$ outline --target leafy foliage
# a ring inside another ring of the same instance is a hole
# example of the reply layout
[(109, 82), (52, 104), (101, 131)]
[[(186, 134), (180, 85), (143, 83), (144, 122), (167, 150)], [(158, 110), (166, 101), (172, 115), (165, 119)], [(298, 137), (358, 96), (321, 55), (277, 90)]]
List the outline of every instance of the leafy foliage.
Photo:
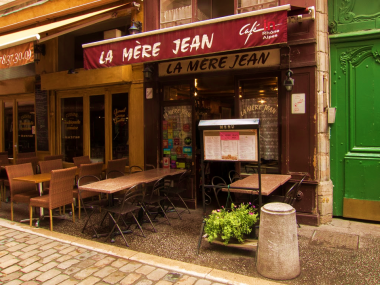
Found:
[(223, 240), (224, 244), (228, 244), (231, 238), (236, 238), (238, 242), (243, 243), (244, 239), (243, 240), (244, 235), (250, 234), (252, 230), (253, 225), (257, 222), (258, 218), (258, 214), (255, 213), (255, 207), (251, 203), (247, 204), (243, 203), (236, 207), (232, 202), (230, 210), (226, 210), (223, 206), (222, 209), (214, 210), (212, 212), (206, 220), (206, 222), (204, 230), (207, 235), (207, 240), (211, 242), (219, 237)]

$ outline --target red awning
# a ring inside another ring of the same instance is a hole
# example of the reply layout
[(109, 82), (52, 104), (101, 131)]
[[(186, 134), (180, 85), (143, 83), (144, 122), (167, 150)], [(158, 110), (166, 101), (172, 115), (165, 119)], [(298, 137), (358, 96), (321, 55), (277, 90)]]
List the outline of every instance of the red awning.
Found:
[(84, 65), (85, 69), (91, 69), (165, 60), (169, 59), (203, 55), (226, 51), (238, 50), (261, 46), (266, 46), (283, 43), (287, 43), (287, 11), (291, 10), (290, 4), (276, 7), (219, 18), (163, 29), (87, 44), (83, 45), (84, 51)]

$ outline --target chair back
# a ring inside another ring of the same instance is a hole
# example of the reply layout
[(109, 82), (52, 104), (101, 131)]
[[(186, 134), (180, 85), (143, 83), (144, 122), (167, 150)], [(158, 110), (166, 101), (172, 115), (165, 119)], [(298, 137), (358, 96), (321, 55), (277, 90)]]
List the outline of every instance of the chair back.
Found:
[(88, 157), (90, 156), (80, 156), (78, 157), (73, 157), (73, 161), (75, 166), (79, 167), (82, 164), (90, 164), (91, 162), (90, 158)]
[(18, 153), (17, 156), (19, 158), (29, 158), (38, 156), (36, 154), (36, 152), (27, 152), (25, 153)]
[(241, 179), (240, 175), (237, 171), (233, 170), (232, 170), (230, 172), (229, 170), (228, 176), (231, 184), (232, 183), (236, 181)]
[(14, 195), (21, 193), (29, 191), (36, 191), (36, 185), (32, 183), (21, 181), (17, 181), (12, 178), (19, 177), (32, 175), (34, 174), (32, 164), (30, 163), (24, 163), (26, 164), (11, 165), (5, 166), (10, 186), (11, 198), (11, 200)]
[(49, 208), (52, 209), (65, 205), (73, 203), (73, 180), (74, 182), (77, 167), (71, 167), (71, 168), (52, 170), (51, 173), (51, 178), (49, 190)]
[(133, 173), (144, 171), (143, 170), (140, 166), (131, 166), (129, 170), (130, 174), (134, 174)]
[(145, 170), (155, 169), (156, 167), (154, 165), (150, 164), (145, 164)]
[[(54, 160), (48, 160), (40, 161), (38, 162), (40, 170), (40, 173), (49, 173), (53, 170), (61, 169), (63, 168), (63, 164), (62, 159), (58, 159)], [(49, 188), (50, 183), (49, 181), (43, 183), (43, 187), (44, 189)]]
[(294, 183), (291, 187), (287, 192), (284, 197), (283, 203), (286, 203), (292, 206), (293, 206), (298, 197), (300, 187), (303, 182), (307, 176), (307, 174), (304, 174), (300, 180), (299, 182)]
[[(103, 165), (102, 161), (97, 163), (83, 164), (80, 165), (79, 169), (79, 173), (78, 186), (81, 186), (90, 183), (95, 182), (101, 179), (101, 176)], [(95, 179), (93, 176), (97, 177), (99, 179)]]
[(159, 196), (160, 195), (160, 191), (164, 189), (166, 187), (165, 184), (165, 180), (171, 179), (170, 178), (170, 176), (166, 176), (161, 178), (156, 181), (151, 189), (151, 192), (149, 193), (147, 193), (151, 198), (155, 196)]
[(33, 173), (35, 174), (39, 172), (38, 169), (39, 169), (38, 166), (39, 158), (37, 157), (26, 157), (24, 158), (17, 158), (16, 160), (16, 164), (20, 164), (31, 163), (33, 168)]
[(63, 161), (63, 159), (64, 155), (62, 154), (58, 154), (60, 155), (53, 155), (45, 156), (44, 159), (45, 161), (49, 160), (53, 160), (60, 159)]
[(132, 187), (125, 191), (123, 199), (121, 203), (121, 208), (123, 209), (126, 203), (129, 203), (134, 204), (138, 202), (141, 206), (143, 204), (146, 193), (146, 184), (144, 183), (140, 183), (133, 186)]
[[(227, 184), (223, 178), (219, 176), (214, 176), (211, 182), (213, 186), (226, 186), (227, 188)], [(220, 209), (221, 205), (218, 198), (218, 195), (222, 189), (223, 188), (218, 188), (214, 187), (216, 188), (212, 188), (214, 192), (215, 198)]]
[(123, 158), (119, 159), (109, 160), (107, 164), (106, 176), (107, 180), (109, 178), (114, 178), (119, 177), (124, 175), (125, 169), (126, 163), (127, 165), (128, 158)]

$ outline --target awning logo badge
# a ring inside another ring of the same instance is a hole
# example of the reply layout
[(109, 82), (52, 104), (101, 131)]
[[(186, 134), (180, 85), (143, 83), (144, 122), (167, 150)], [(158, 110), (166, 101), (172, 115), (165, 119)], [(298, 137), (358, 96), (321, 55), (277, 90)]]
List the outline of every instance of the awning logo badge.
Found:
[(275, 24), (275, 22), (273, 21), (268, 21), (264, 20), (264, 28), (258, 28), (262, 25), (256, 21), (251, 25), (250, 23), (243, 26), (240, 30), (239, 35), (244, 36), (242, 35), (246, 35), (247, 37), (245, 42), (244, 45), (246, 45), (250, 37), (253, 33), (262, 32), (263, 38), (263, 39), (267, 39), (274, 38), (278, 36), (279, 30), (275, 27), (283, 24), (279, 23), (281, 24)]

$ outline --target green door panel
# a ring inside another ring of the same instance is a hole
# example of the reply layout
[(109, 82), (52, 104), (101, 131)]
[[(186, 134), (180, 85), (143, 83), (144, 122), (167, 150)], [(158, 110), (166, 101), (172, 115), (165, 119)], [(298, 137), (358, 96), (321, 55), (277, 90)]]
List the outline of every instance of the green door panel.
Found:
[(351, 158), (347, 157), (345, 160), (345, 198), (361, 199), (364, 200), (380, 201), (380, 158)]

